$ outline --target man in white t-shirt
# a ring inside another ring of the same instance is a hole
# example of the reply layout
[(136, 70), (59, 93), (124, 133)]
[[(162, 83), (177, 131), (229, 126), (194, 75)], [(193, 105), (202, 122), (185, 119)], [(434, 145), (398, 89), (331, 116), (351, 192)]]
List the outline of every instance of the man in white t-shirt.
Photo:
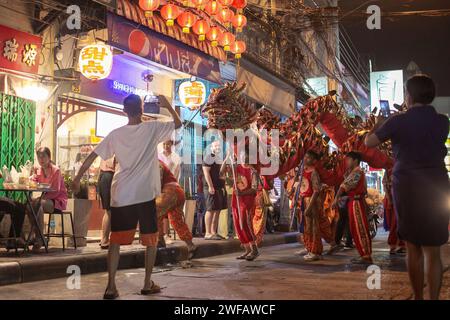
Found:
[(182, 126), (180, 118), (165, 97), (161, 97), (163, 101), (161, 107), (165, 108), (171, 115), (174, 121), (155, 120), (146, 122), (142, 121), (143, 108), (141, 98), (136, 95), (130, 95), (124, 101), (124, 112), (128, 115), (129, 124), (111, 132), (95, 149), (84, 162), (73, 182), (73, 191), (79, 190), (81, 178), (99, 155), (104, 161), (114, 156), (117, 164), (111, 187), (111, 228), (110, 245), (108, 255), (108, 269), (109, 277), (108, 286), (105, 292), (104, 299), (114, 299), (118, 297), (118, 292), (115, 282), (115, 278), (120, 256), (120, 245), (130, 245), (133, 241), (137, 225), (139, 225), (141, 243), (147, 247), (145, 262), (146, 271), (144, 287), (140, 292), (144, 295), (160, 292), (160, 288), (150, 279), (157, 252), (156, 246), (158, 241), (157, 216), (155, 204), (155, 199), (161, 192), (161, 183), (157, 150), (158, 144), (169, 139), (174, 131)]

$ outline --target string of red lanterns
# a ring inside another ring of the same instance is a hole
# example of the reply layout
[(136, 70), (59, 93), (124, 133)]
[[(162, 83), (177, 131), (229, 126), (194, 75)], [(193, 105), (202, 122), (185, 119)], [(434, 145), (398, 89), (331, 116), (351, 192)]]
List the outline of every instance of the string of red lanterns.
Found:
[[(243, 13), (244, 8), (248, 5), (248, 0), (192, 0), (172, 1), (161, 6), (161, 0), (139, 0), (139, 6), (145, 13), (146, 18), (151, 18), (154, 12), (160, 9), (160, 14), (165, 21), (167, 26), (174, 26), (175, 19), (182, 29), (184, 33), (190, 33), (191, 29), (198, 37), (199, 41), (209, 40), (212, 46), (216, 46), (220, 44), (226, 52), (232, 52), (236, 59), (240, 59), (242, 55), (246, 50), (246, 45), (244, 41), (236, 39), (235, 35), (227, 30), (223, 30), (223, 26), (227, 29), (234, 27), (236, 33), (240, 33), (247, 24), (247, 19)], [(204, 14), (197, 13), (198, 11), (205, 12), (207, 16), (207, 19)]]

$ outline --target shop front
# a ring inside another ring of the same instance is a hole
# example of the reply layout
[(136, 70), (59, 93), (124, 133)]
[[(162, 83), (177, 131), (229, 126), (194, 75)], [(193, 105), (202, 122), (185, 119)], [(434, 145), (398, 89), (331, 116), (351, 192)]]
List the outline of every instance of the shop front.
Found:
[(44, 86), (38, 74), (42, 51), (42, 38), (24, 32), (0, 25), (0, 169), (6, 167), (10, 170), (12, 166), (18, 169), (28, 161), (33, 162), (34, 158), (35, 142), (41, 134), (42, 125), (35, 115), (39, 115), (43, 100), (47, 98), (51, 86)]

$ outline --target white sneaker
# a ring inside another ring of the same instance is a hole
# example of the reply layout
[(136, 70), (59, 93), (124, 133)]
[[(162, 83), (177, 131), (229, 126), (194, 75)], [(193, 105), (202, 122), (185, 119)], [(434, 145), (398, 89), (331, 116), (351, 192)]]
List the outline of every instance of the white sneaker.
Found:
[(302, 258), (306, 261), (315, 261), (320, 260), (320, 256), (312, 253), (309, 253)]

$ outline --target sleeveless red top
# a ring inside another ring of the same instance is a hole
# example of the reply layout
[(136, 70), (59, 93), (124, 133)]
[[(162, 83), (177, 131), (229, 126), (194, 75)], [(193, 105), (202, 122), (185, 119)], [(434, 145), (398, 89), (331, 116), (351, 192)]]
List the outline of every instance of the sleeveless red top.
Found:
[(353, 189), (347, 192), (347, 195), (351, 198), (358, 197), (362, 197), (366, 195), (367, 194), (367, 190), (366, 179), (364, 172), (361, 172), (361, 176), (356, 187)]
[(300, 195), (303, 197), (312, 197), (313, 193), (314, 193), (312, 183), (312, 174), (314, 170), (312, 170), (308, 172), (306, 171), (303, 172), (303, 175), (300, 188)]

